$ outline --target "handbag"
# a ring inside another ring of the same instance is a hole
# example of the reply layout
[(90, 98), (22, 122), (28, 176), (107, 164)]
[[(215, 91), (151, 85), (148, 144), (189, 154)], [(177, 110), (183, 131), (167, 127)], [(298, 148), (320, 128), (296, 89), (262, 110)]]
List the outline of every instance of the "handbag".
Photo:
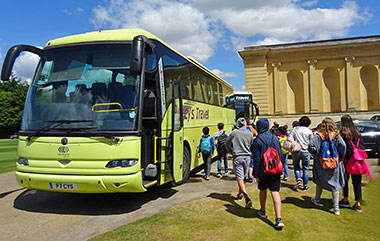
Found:
[(282, 147), (286, 150), (293, 153), (295, 152), (299, 152), (301, 148), (301, 146), (300, 144), (295, 137), (291, 134), (284, 142), (283, 146)]

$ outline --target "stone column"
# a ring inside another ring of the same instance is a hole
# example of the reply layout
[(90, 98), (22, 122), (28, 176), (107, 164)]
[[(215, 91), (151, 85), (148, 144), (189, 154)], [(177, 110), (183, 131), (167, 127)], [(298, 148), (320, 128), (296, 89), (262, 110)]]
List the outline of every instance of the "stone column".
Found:
[(279, 77), (279, 69), (281, 65), (281, 62), (276, 62), (272, 63), (273, 70), (274, 88), (274, 114), (277, 115), (277, 114), (280, 115), (284, 112), (282, 111), (281, 96), (281, 85)]
[(307, 62), (309, 66), (308, 72), (310, 93), (310, 112), (312, 113), (316, 113), (320, 110), (318, 110), (318, 105), (317, 88), (316, 79), (315, 66), (317, 62), (318, 61), (314, 59), (312, 60), (307, 60)]
[(355, 59), (355, 57), (353, 56), (349, 56), (344, 58), (346, 63), (345, 65), (346, 69), (347, 97), (347, 110), (350, 111), (354, 111), (359, 110), (360, 104), (360, 100), (359, 95), (360, 91), (360, 87), (357, 80), (356, 82), (353, 76), (353, 63)]

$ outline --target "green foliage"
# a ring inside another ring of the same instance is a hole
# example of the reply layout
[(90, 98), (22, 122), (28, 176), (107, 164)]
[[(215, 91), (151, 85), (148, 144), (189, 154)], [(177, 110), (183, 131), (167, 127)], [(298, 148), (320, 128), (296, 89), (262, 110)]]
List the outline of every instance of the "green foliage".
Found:
[(17, 155), (17, 148), (18, 140), (0, 140), (0, 174), (3, 173), (7, 172), (14, 171), (16, 167)]
[(24, 104), (28, 88), (28, 84), (24, 83), (17, 77), (11, 76), (10, 81), (0, 81), (0, 129), (11, 129), (15, 130), (19, 129), (23, 112)]

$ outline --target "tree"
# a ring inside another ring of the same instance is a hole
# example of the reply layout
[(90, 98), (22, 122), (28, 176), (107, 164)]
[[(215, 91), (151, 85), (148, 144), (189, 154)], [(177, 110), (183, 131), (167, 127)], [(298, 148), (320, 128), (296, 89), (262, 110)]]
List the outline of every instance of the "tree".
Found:
[(12, 75), (9, 81), (0, 81), (0, 130), (8, 130), (13, 132), (19, 129), (20, 127), (23, 111), (26, 96), (28, 88), (28, 84), (22, 82), (21, 79), (16, 77)]

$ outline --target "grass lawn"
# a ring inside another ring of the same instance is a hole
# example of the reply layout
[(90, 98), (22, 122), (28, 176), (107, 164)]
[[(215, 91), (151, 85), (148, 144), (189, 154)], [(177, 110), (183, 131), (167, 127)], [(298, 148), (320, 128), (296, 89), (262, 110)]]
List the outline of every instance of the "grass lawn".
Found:
[[(363, 194), (363, 213), (359, 213), (351, 209), (341, 209), (341, 216), (336, 216), (332, 213), (331, 192), (323, 191), (322, 200), (323, 207), (317, 208), (312, 205), (310, 199), (315, 192), (315, 185), (311, 183), (309, 191), (293, 191), (290, 187), (296, 183), (290, 182), (284, 184), (281, 189), (282, 207), (282, 215), (285, 225), (283, 231), (278, 231), (273, 228), (274, 214), (272, 201), (268, 192), (267, 207), (267, 214), (269, 218), (265, 220), (258, 218), (255, 210), (259, 208), (258, 193), (256, 187), (250, 184), (248, 189), (253, 203), (253, 209), (248, 210), (243, 208), (244, 201), (238, 201), (234, 199), (235, 193), (214, 193), (206, 198), (179, 205), (160, 213), (124, 226), (110, 232), (94, 238), (91, 240), (163, 240), (167, 241), (176, 240), (295, 240), (319, 241), (330, 240), (380, 240), (380, 210), (380, 178), (369, 182), (364, 179)], [(350, 199), (351, 205), (354, 203), (352, 185), (350, 185)]]
[(5, 140), (0, 140), (0, 173), (6, 173), (4, 172), (14, 171), (16, 167), (17, 155), (17, 146), (18, 140), (11, 140), (7, 139)]

